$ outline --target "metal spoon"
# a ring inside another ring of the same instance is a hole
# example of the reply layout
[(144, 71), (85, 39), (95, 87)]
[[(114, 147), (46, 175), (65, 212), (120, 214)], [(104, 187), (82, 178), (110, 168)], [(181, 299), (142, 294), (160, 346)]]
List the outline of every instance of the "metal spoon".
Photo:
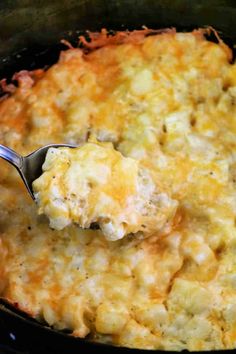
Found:
[(7, 147), (0, 144), (0, 157), (12, 164), (16, 168), (20, 175), (29, 193), (33, 200), (35, 199), (32, 188), (32, 184), (34, 180), (38, 178), (42, 173), (42, 166), (45, 160), (48, 149), (52, 147), (55, 148), (62, 147), (66, 147), (75, 148), (75, 145), (63, 144), (50, 144), (40, 148), (39, 149), (24, 157), (20, 155), (13, 150)]

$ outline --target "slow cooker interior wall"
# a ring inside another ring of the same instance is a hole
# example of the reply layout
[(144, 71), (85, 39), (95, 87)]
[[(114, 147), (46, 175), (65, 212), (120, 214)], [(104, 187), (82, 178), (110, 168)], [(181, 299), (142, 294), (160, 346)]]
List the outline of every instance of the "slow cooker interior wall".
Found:
[(175, 26), (179, 29), (190, 29), (208, 25), (213, 26), (224, 33), (224, 39), (230, 43), (236, 40), (236, 4), (234, 0), (159, 0), (66, 0), (62, 1), (54, 0), (1, 0), (0, 5), (0, 78), (6, 77), (10, 78), (15, 71), (38, 68), (56, 61), (59, 51), (64, 47), (59, 44), (62, 38), (71, 39), (77, 37), (76, 30), (98, 30), (104, 27), (111, 29), (139, 28), (143, 25), (153, 28), (159, 28)]

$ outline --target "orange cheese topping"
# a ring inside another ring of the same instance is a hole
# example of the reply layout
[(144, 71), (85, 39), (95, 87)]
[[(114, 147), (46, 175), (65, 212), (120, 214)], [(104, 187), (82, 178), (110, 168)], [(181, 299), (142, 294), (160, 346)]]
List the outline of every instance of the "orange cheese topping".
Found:
[(207, 350), (236, 348), (236, 265), (235, 256), (236, 234), (235, 224), (236, 208), (236, 160), (236, 65), (232, 63), (230, 50), (222, 42), (218, 44), (207, 41), (201, 31), (190, 33), (167, 32), (154, 35), (120, 35), (117, 40), (105, 41), (96, 35), (97, 40), (85, 50), (70, 49), (61, 53), (58, 63), (36, 77), (22, 78), (21, 83), (12, 95), (0, 103), (0, 142), (26, 154), (47, 143), (86, 143), (91, 135), (101, 142), (111, 142), (122, 155), (136, 161), (140, 167), (147, 170), (154, 184), (178, 202), (178, 214), (160, 238), (157, 232), (147, 239), (127, 237), (116, 242), (108, 242), (100, 230), (82, 230), (73, 225), (60, 231), (50, 229), (46, 218), (39, 216), (15, 170), (0, 160), (0, 237), (1, 294), (39, 320), (43, 318), (48, 324), (58, 329), (70, 329), (75, 336), (84, 337), (89, 333), (94, 340), (113, 343), (123, 346), (151, 349), (182, 350)]

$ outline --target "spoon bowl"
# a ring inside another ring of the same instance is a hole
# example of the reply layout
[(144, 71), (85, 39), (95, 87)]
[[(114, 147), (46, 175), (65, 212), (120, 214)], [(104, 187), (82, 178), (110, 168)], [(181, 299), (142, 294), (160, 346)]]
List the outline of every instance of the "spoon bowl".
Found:
[(20, 175), (32, 199), (35, 200), (33, 192), (32, 185), (33, 181), (37, 179), (42, 173), (42, 166), (45, 160), (47, 152), (49, 148), (55, 148), (64, 147), (75, 148), (75, 145), (65, 144), (50, 144), (42, 147), (36, 150), (28, 155), (24, 157), (20, 155), (16, 152), (8, 147), (0, 144), (0, 157), (10, 163), (16, 168)]

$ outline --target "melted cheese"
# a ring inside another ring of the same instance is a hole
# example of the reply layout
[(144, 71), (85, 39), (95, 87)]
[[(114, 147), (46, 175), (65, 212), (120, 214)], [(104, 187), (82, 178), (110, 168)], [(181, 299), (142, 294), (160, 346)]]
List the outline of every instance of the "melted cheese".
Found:
[(119, 152), (115, 151), (110, 143), (94, 143), (90, 142), (79, 148), (72, 149), (68, 148), (49, 148), (43, 167), (43, 174), (32, 183), (39, 209), (39, 214), (46, 214), (50, 220), (50, 226), (55, 229), (60, 230), (74, 222), (83, 228), (89, 228), (93, 223), (97, 223), (108, 240), (114, 241), (123, 238), (126, 234), (142, 231), (146, 236), (161, 230), (174, 216), (177, 204), (164, 193), (160, 193), (146, 170), (140, 169), (138, 161), (123, 157)]
[(47, 143), (85, 143), (90, 133), (99, 141), (110, 141), (124, 156), (136, 160), (141, 168), (146, 169), (155, 184), (161, 183), (159, 188), (178, 201), (179, 207), (173, 222), (160, 238), (157, 233), (146, 239), (129, 237), (110, 243), (99, 230), (84, 230), (72, 225), (60, 231), (51, 230), (45, 217), (39, 216), (16, 172), (4, 162), (0, 161), (0, 226), (1, 242), (0, 267), (2, 295), (39, 320), (43, 320), (57, 329), (69, 329), (74, 336), (84, 337), (90, 333), (93, 340), (124, 346), (149, 349), (182, 350), (207, 350), (236, 348), (236, 263), (235, 258), (236, 236), (235, 220), (236, 212), (236, 65), (230, 62), (229, 49), (223, 44), (211, 43), (198, 33), (176, 33), (172, 32), (141, 38), (137, 43), (131, 40), (119, 45), (110, 44), (86, 54), (80, 49), (70, 49), (62, 53), (58, 62), (35, 79), (21, 84), (14, 94), (0, 103), (0, 142), (26, 154)]

